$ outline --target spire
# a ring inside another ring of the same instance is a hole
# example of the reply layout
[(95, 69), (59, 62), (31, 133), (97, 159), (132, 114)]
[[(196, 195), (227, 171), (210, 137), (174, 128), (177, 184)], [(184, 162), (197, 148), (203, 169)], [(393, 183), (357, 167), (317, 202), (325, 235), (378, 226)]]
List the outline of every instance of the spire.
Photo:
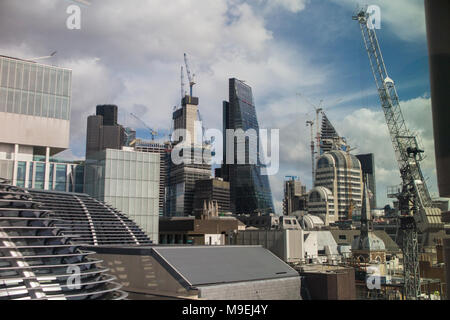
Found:
[(371, 214), (370, 201), (366, 179), (364, 179), (363, 194), (361, 213), (361, 236), (365, 235), (365, 236), (369, 233), (367, 232), (373, 231), (372, 224), (372, 218)]

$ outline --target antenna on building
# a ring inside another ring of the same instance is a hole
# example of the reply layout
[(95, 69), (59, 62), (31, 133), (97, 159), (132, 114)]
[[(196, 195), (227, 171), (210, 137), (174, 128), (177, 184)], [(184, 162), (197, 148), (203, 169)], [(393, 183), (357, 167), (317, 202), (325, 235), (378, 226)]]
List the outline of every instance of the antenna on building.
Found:
[(38, 57), (27, 59), (25, 60), (31, 60), (33, 61), (46, 59), (54, 57), (57, 53), (57, 51), (53, 51), (50, 55), (46, 56)]

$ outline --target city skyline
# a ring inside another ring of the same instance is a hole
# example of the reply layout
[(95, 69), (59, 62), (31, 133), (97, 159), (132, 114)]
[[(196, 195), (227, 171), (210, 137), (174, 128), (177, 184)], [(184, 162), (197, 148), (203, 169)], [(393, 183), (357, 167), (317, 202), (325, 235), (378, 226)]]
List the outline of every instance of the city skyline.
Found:
[[(328, 117), (339, 133), (346, 137), (350, 145), (358, 147), (354, 154), (375, 153), (379, 207), (387, 203), (386, 187), (400, 182), (398, 170), (365, 52), (362, 48), (359, 27), (350, 19), (355, 6), (353, 1), (263, 1), (256, 2), (228, 1), (200, 5), (196, 2), (174, 3), (167, 8), (157, 3), (144, 6), (141, 13), (132, 8), (123, 8), (120, 15), (114, 15), (114, 8), (120, 5), (120, 1), (111, 1), (108, 8), (96, 0), (82, 10), (81, 30), (66, 30), (65, 25), (67, 1), (54, 1), (36, 3), (30, 1), (27, 6), (30, 10), (21, 10), (24, 4), (5, 0), (0, 5), (1, 24), (4, 35), (0, 43), (2, 54), (24, 58), (46, 55), (53, 50), (58, 50), (56, 57), (42, 62), (73, 69), (73, 93), (70, 153), (64, 156), (80, 159), (84, 154), (85, 121), (97, 104), (111, 103), (128, 112), (135, 113), (157, 130), (170, 127), (172, 106), (179, 104), (179, 67), (182, 63), (182, 52), (188, 52), (198, 80), (195, 95), (202, 99), (201, 110), (206, 127), (221, 128), (221, 102), (227, 98), (227, 81), (231, 76), (246, 80), (253, 88), (260, 128), (280, 128), (281, 154), (280, 172), (270, 179), (276, 210), (280, 214), (284, 175), (297, 175), (311, 189), (309, 134), (304, 122), (313, 118), (313, 108), (297, 92), (316, 103), (323, 98)], [(432, 192), (436, 193), (436, 182), (429, 95), (428, 66), (423, 5), (422, 1), (372, 1), (382, 8), (382, 27), (378, 34), (392, 78), (396, 81), (405, 117), (411, 128), (419, 132), (424, 143), (427, 157), (423, 165)], [(191, 25), (183, 13), (190, 9), (197, 22)], [(19, 25), (3, 14), (17, 11)], [(318, 19), (323, 12), (333, 12), (328, 19)], [(176, 28), (169, 28), (175, 18), (178, 22)], [(169, 27), (163, 31), (159, 24)], [(123, 113), (121, 123), (125, 126)]]

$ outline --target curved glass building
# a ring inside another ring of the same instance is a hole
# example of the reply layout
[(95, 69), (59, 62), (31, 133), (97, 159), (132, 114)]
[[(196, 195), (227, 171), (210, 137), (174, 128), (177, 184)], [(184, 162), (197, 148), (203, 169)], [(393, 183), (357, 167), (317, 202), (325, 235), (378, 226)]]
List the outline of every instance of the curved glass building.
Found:
[[(273, 213), (274, 209), (270, 185), (267, 175), (262, 175), (261, 172), (262, 165), (257, 158), (258, 151), (262, 148), (259, 142), (259, 127), (251, 87), (237, 79), (233, 78), (229, 80), (229, 102), (224, 102), (223, 107), (224, 149), (224, 159), (221, 174), (224, 179), (230, 182), (230, 196), (232, 212), (236, 214), (252, 214), (258, 212), (265, 214)], [(230, 144), (234, 149), (233, 164), (227, 163), (227, 152), (232, 151), (227, 149), (227, 135), (226, 133), (228, 129), (238, 130), (242, 129), (246, 135), (245, 139), (240, 140), (235, 137), (235, 141)], [(245, 164), (238, 164), (238, 153), (240, 148), (245, 151)], [(253, 138), (256, 143), (250, 143)]]

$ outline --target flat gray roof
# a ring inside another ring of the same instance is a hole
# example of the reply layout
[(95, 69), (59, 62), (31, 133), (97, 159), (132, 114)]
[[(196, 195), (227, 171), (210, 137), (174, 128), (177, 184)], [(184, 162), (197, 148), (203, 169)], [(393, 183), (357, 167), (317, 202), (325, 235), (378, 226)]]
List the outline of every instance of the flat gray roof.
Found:
[(192, 286), (236, 282), (273, 279), (299, 276), (298, 272), (285, 263), (269, 251), (259, 246), (224, 246), (160, 247), (156, 246), (152, 248), (157, 255), (165, 262), (184, 280)]

